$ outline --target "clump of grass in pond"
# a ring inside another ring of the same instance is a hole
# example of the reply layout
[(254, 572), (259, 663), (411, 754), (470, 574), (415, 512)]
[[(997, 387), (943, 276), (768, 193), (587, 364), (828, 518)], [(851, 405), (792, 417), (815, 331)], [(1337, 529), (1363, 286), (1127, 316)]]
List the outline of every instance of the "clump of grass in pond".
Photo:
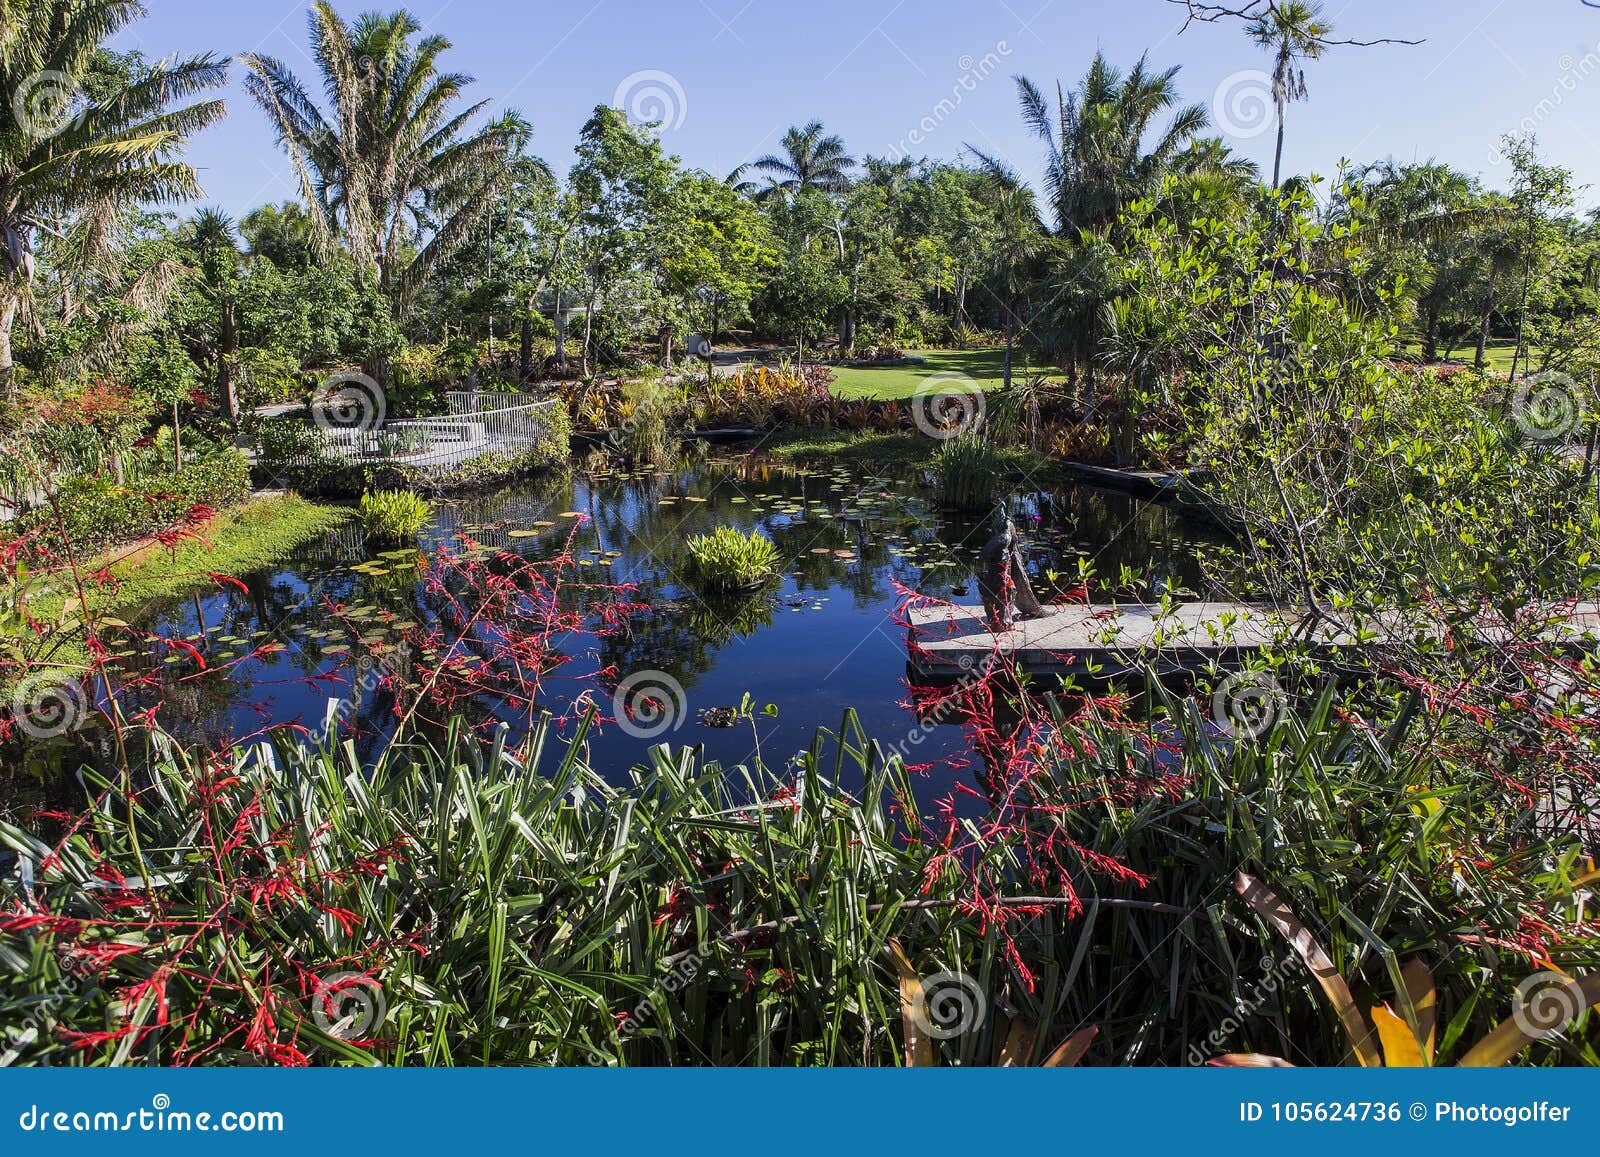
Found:
[(409, 491), (368, 492), (361, 497), (358, 509), (358, 518), (369, 541), (380, 543), (402, 543), (414, 539), (432, 516), (432, 506), (427, 500)]
[(993, 506), (998, 494), (998, 480), (1002, 467), (999, 457), (991, 447), (975, 434), (965, 434), (944, 443), (935, 462), (935, 493), (939, 505), (946, 509), (971, 512), (987, 510)]
[(669, 430), (669, 419), (673, 406), (669, 391), (664, 387), (657, 385), (647, 387), (640, 393), (625, 421), (622, 450), (633, 465), (663, 466), (671, 459), (671, 444)]
[(691, 575), (697, 583), (709, 589), (726, 591), (755, 589), (778, 574), (782, 562), (778, 549), (770, 540), (754, 531), (747, 535), (732, 527), (723, 526), (710, 534), (692, 537), (686, 545), (689, 554)]

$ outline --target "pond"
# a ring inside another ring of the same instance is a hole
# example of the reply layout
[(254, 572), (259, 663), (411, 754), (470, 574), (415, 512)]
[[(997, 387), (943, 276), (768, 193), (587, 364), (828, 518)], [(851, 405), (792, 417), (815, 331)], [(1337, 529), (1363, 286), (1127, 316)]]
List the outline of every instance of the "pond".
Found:
[[(937, 782), (959, 775), (965, 745), (959, 727), (920, 728), (908, 700), (906, 636), (895, 615), (908, 590), (976, 604), (975, 565), (989, 532), (985, 518), (952, 517), (933, 508), (923, 479), (861, 467), (800, 468), (751, 454), (709, 458), (663, 471), (576, 470), (500, 491), (441, 502), (417, 549), (369, 550), (353, 525), (303, 549), (280, 566), (206, 593), (149, 607), (131, 623), (138, 635), (113, 653), (112, 680), (128, 713), (145, 710), (179, 739), (223, 745), (287, 724), (320, 735), (331, 710), (364, 759), (373, 757), (404, 716), (420, 723), (457, 709), (484, 727), (501, 718), (521, 733), (537, 709), (555, 714), (558, 734), (571, 734), (589, 701), (603, 718), (587, 735), (591, 764), (616, 781), (657, 742), (704, 745), (706, 756), (732, 766), (759, 754), (775, 767), (854, 707), (870, 737), (899, 746)], [(1091, 598), (1216, 594), (1229, 579), (1228, 551), (1206, 528), (1160, 506), (1109, 492), (1071, 486), (1025, 489), (1009, 499), (1042, 598), (1079, 588), (1087, 566), (1103, 581)], [(765, 532), (788, 560), (783, 577), (758, 594), (732, 600), (702, 598), (684, 581), (687, 538), (726, 525)], [(96, 745), (81, 733), (66, 747), (32, 752), (37, 775)], [(518, 573), (544, 596), (495, 590)], [(728, 724), (747, 693), (754, 710)], [(531, 700), (506, 691), (537, 684)], [(497, 622), (512, 605), (518, 623)]]

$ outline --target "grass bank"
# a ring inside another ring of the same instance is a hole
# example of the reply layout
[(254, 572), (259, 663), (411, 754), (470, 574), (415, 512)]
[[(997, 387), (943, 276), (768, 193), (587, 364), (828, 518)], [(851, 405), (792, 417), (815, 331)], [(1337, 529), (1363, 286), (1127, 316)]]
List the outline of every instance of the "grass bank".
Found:
[[(238, 578), (271, 565), (299, 546), (342, 524), (351, 514), (343, 508), (314, 503), (293, 495), (260, 496), (216, 517), (202, 530), (200, 539), (186, 539), (170, 546), (153, 539), (112, 549), (79, 565), (83, 575), (104, 573), (106, 581), (85, 585), (89, 617), (129, 615), (155, 600), (174, 597), (213, 587), (216, 575)], [(80, 631), (84, 615), (68, 603), (79, 596), (64, 576), (29, 592), (26, 607), (35, 622), (55, 625), (38, 643), (37, 660), (65, 667), (81, 666), (85, 660)], [(23, 642), (32, 651), (33, 638)]]
[(119, 548), (91, 565), (108, 567), (119, 586), (109, 597), (108, 609), (128, 609), (148, 600), (184, 594), (211, 583), (210, 574), (239, 577), (277, 562), (294, 549), (349, 520), (349, 510), (285, 494), (257, 497), (213, 520), (202, 532), (202, 540), (184, 540), (171, 549), (151, 540), (134, 548)]

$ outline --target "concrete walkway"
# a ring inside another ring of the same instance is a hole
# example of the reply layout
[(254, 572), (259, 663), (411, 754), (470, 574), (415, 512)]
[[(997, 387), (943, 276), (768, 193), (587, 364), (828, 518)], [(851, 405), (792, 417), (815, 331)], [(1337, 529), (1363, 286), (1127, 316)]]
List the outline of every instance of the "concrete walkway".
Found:
[[(997, 652), (1016, 660), (1030, 674), (1093, 674), (1097, 678), (1116, 678), (1150, 666), (1160, 676), (1201, 669), (1212, 664), (1236, 666), (1253, 654), (1300, 639), (1326, 654), (1410, 641), (1435, 632), (1398, 620), (1360, 633), (1339, 624), (1321, 623), (1307, 638), (1301, 613), (1236, 603), (1194, 602), (1161, 607), (1138, 604), (1053, 607), (1040, 619), (1020, 620), (1012, 630), (997, 637), (988, 630), (981, 607), (960, 606), (919, 608), (909, 612), (911, 665), (922, 675), (957, 676), (985, 663)], [(1559, 614), (1559, 620), (1538, 632), (1541, 640), (1590, 651), (1600, 639), (1600, 603), (1580, 603)], [(1486, 645), (1511, 641), (1503, 628), (1487, 626), (1481, 636)]]

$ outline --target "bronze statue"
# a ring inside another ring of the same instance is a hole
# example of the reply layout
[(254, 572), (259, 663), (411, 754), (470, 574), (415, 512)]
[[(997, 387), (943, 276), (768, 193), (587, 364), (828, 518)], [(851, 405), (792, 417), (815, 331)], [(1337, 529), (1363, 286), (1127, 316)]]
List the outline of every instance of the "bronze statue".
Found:
[(997, 634), (1010, 629), (1014, 620), (1013, 611), (1019, 612), (1023, 618), (1037, 618), (1046, 613), (1032, 589), (1024, 564), (1015, 526), (1003, 511), (996, 511), (1001, 530), (982, 548), (978, 578), (979, 589), (990, 631)]

